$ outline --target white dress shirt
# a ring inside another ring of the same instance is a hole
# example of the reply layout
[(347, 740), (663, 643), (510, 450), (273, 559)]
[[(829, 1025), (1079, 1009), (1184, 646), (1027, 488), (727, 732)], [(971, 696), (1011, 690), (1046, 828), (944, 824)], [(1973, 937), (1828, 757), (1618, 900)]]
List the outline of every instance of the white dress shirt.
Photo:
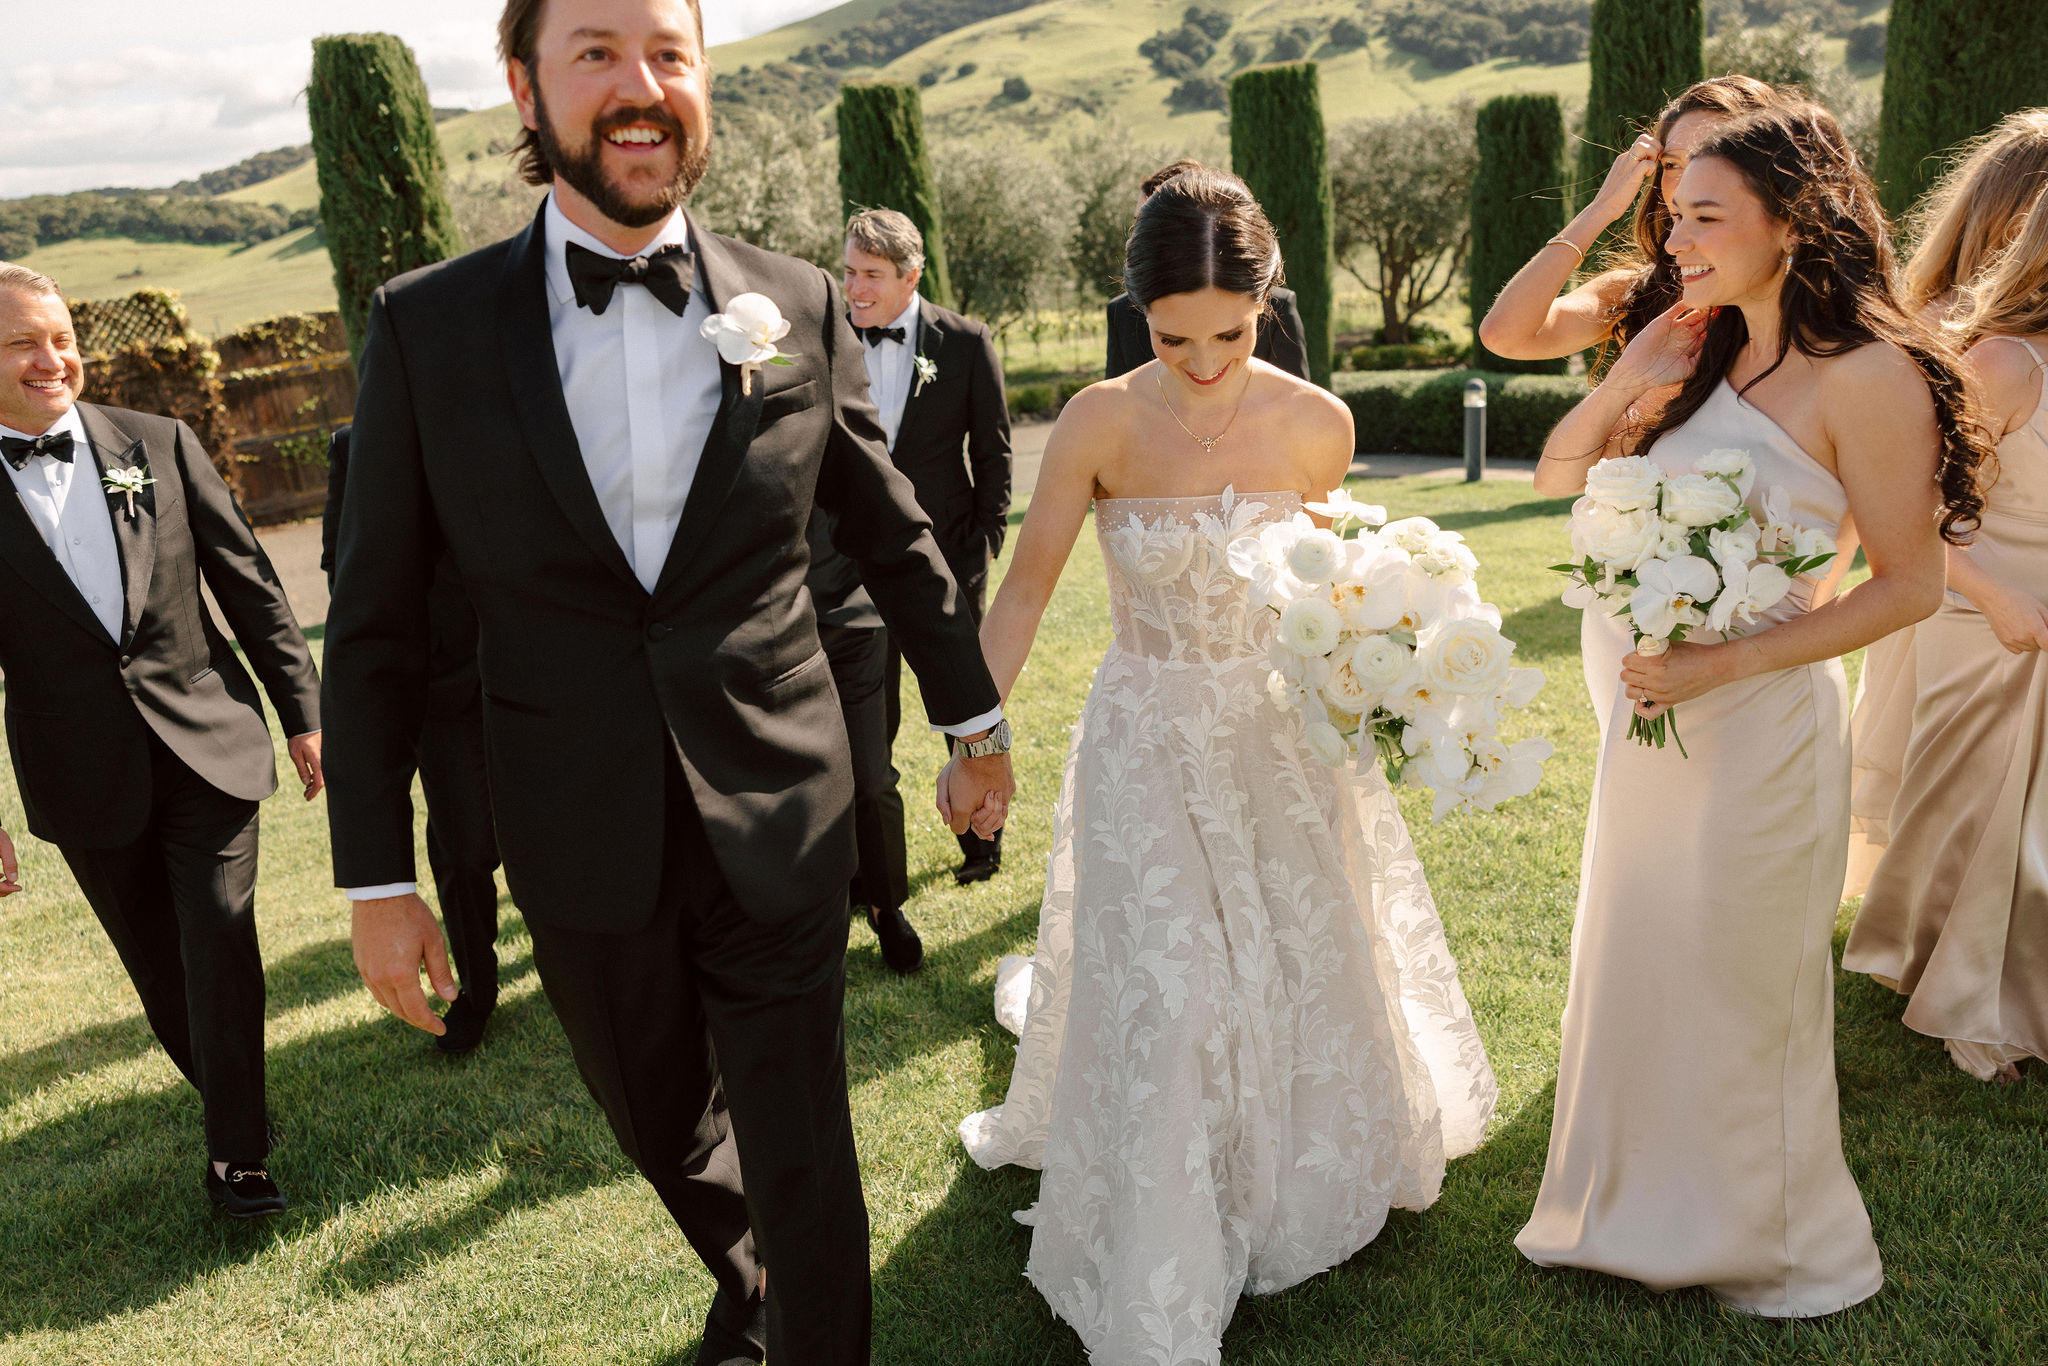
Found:
[[(49, 433), (70, 433), (74, 443), (74, 458), (69, 464), (48, 456), (35, 456), (19, 471), (9, 462), (1, 461), (28, 515), (73, 584), (114, 641), (122, 640), (125, 608), (122, 570), (108, 498), (101, 487), (91, 445), (75, 406), (49, 428)], [(0, 436), (28, 439), (28, 434), (0, 425)]]
[(870, 396), (876, 404), (889, 447), (893, 452), (912, 385), (915, 358), (919, 344), (920, 299), (914, 293), (908, 307), (887, 327), (904, 329), (905, 336), (902, 344), (886, 339), (875, 345), (862, 344), (869, 382)]

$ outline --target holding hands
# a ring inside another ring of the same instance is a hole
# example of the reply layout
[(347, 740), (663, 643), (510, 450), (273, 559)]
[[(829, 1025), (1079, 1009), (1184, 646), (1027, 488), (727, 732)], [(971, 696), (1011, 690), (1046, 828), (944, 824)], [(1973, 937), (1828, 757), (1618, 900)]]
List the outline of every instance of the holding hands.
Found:
[(971, 828), (982, 839), (991, 839), (1006, 821), (1008, 804), (1017, 786), (1007, 752), (974, 758), (957, 752), (939, 772), (936, 787), (937, 812), (956, 836)]

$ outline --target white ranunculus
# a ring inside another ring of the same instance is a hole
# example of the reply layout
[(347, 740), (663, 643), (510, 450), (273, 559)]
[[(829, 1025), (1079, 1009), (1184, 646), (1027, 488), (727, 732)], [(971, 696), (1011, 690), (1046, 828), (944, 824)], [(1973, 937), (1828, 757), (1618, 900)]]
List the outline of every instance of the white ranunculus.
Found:
[(1592, 500), (1581, 500), (1584, 508), (1574, 514), (1570, 526), (1575, 555), (1589, 556), (1603, 564), (1612, 565), (1622, 572), (1633, 572), (1642, 562), (1654, 554), (1660, 542), (1661, 523), (1652, 511), (1645, 509), (1618, 510)]
[(1440, 532), (1438, 525), (1426, 517), (1410, 517), (1388, 523), (1380, 529), (1378, 535), (1411, 555), (1419, 553), (1427, 546), (1430, 537)]
[(1426, 628), (1418, 638), (1416, 658), (1425, 679), (1437, 689), (1447, 693), (1468, 696), (1491, 696), (1507, 681), (1514, 645), (1500, 633), (1497, 626), (1479, 617), (1442, 620)]
[(1656, 505), (1658, 490), (1663, 482), (1663, 471), (1652, 461), (1642, 456), (1626, 456), (1599, 461), (1587, 472), (1585, 490), (1587, 496), (1616, 510), (1629, 511), (1649, 509)]
[(1790, 540), (1790, 549), (1795, 557), (1804, 559), (1819, 556), (1833, 556), (1838, 550), (1834, 539), (1821, 530), (1805, 527), (1798, 527), (1793, 530)]
[(1349, 666), (1365, 685), (1377, 694), (1383, 694), (1403, 683), (1409, 673), (1414, 652), (1407, 646), (1383, 634), (1373, 634), (1360, 639), (1353, 648)]
[(1346, 568), (1349, 558), (1345, 541), (1330, 530), (1313, 529), (1300, 535), (1287, 550), (1286, 566), (1302, 581), (1312, 584), (1329, 584)]
[(733, 365), (759, 365), (778, 355), (776, 344), (787, 335), (791, 327), (772, 300), (759, 293), (742, 293), (729, 300), (723, 313), (715, 314), (706, 319), (699, 330), (703, 337), (714, 340), (723, 360)]
[(1655, 558), (1669, 560), (1691, 554), (1691, 528), (1680, 522), (1665, 520), (1659, 522), (1659, 533), (1658, 546)]
[(1349, 746), (1338, 730), (1327, 722), (1315, 721), (1307, 724), (1304, 736), (1307, 747), (1313, 757), (1322, 763), (1333, 766), (1343, 763), (1349, 756)]
[(1468, 582), (1477, 574), (1478, 560), (1458, 533), (1439, 531), (1428, 537), (1422, 549), (1413, 554), (1412, 563), (1417, 569), (1435, 579), (1452, 582)]
[(1277, 629), (1278, 637), (1287, 648), (1303, 656), (1318, 657), (1327, 656), (1338, 643), (1344, 625), (1342, 617), (1326, 597), (1316, 596), (1291, 600), (1282, 611)]
[(1732, 565), (1746, 565), (1757, 559), (1760, 536), (1760, 531), (1752, 519), (1731, 530), (1715, 529), (1708, 533), (1710, 553), (1716, 564), (1725, 570)]
[(1704, 621), (1705, 613), (1692, 610), (1696, 603), (1710, 601), (1721, 587), (1719, 576), (1711, 561), (1687, 554), (1670, 560), (1649, 560), (1637, 570), (1638, 586), (1629, 598), (1634, 629), (1652, 638), (1667, 639), (1679, 625)]
[(1727, 480), (1704, 474), (1693, 473), (1676, 476), (1665, 482), (1661, 509), (1665, 518), (1690, 528), (1715, 525), (1734, 515), (1743, 506), (1736, 490)]
[(1718, 476), (1732, 481), (1746, 492), (1747, 484), (1754, 472), (1754, 463), (1747, 451), (1738, 449), (1722, 448), (1711, 451), (1694, 465), (1695, 471), (1701, 475)]

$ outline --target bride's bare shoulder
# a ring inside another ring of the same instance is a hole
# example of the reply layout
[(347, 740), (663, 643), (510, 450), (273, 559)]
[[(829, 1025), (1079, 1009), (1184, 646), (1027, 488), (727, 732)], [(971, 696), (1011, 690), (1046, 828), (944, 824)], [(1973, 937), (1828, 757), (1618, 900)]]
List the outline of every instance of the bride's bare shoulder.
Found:
[(1346, 403), (1332, 392), (1279, 368), (1262, 364), (1260, 375), (1266, 382), (1271, 401), (1286, 413), (1290, 428), (1297, 438), (1311, 440), (1322, 437), (1350, 439), (1353, 429), (1352, 416)]

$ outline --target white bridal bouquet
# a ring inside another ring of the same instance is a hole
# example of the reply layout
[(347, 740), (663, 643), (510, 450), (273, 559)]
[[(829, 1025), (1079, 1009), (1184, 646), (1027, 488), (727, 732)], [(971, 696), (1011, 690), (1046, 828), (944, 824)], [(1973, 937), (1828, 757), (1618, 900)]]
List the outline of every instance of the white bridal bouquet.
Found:
[[(1782, 600), (1797, 579), (1829, 563), (1837, 549), (1827, 534), (1791, 523), (1782, 489), (1766, 491), (1760, 520), (1746, 504), (1754, 477), (1754, 463), (1746, 450), (1720, 449), (1710, 452), (1690, 473), (1670, 475), (1645, 456), (1604, 459), (1588, 471), (1585, 494), (1575, 502), (1567, 527), (1575, 560), (1552, 568), (1572, 580), (1562, 597), (1567, 606), (1629, 616), (1637, 653), (1654, 657), (1699, 626), (1731, 636)], [(1663, 747), (1667, 731), (1685, 753), (1672, 708), (1651, 720), (1633, 715), (1629, 734), (1639, 742)]]
[(1505, 745), (1497, 734), (1505, 711), (1527, 705), (1545, 681), (1541, 670), (1510, 665), (1515, 645), (1501, 634), (1499, 609), (1482, 601), (1473, 580), (1479, 564), (1461, 536), (1418, 516), (1386, 524), (1386, 512), (1338, 490), (1308, 508), (1333, 520), (1333, 529), (1319, 529), (1305, 513), (1239, 537), (1226, 548), (1231, 569), (1250, 582), (1252, 607), (1276, 613), (1269, 688), (1276, 703), (1303, 716), (1309, 748), (1324, 763), (1383, 763), (1389, 783), (1434, 789), (1434, 819), (1466, 806), (1483, 811), (1535, 789), (1553, 746), (1539, 738)]

